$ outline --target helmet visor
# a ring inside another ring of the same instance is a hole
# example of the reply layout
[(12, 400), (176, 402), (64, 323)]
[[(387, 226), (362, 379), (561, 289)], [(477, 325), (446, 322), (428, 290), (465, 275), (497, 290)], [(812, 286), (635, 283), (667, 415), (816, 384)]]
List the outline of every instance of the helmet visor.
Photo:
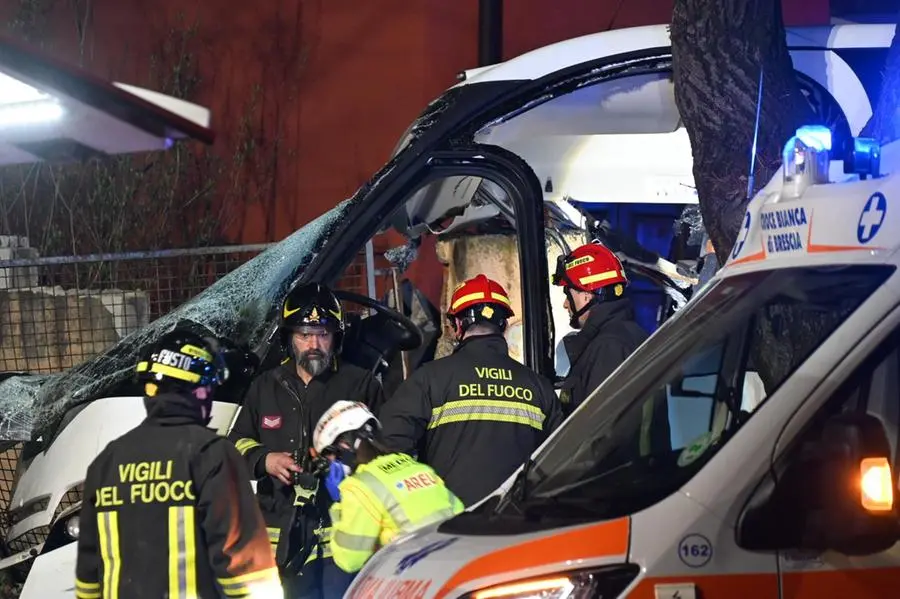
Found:
[(552, 285), (558, 286), (578, 288), (569, 277), (566, 271), (566, 264), (570, 257), (566, 255), (560, 255), (557, 259), (556, 269), (551, 278)]

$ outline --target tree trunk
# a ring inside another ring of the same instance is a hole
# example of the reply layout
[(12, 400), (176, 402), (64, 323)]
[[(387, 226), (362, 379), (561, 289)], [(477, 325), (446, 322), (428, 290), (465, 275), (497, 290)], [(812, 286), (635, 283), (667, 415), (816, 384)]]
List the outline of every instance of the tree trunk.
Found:
[[(767, 183), (780, 166), (782, 147), (800, 125), (812, 123), (813, 111), (800, 90), (787, 47), (780, 0), (675, 0), (671, 28), (675, 99), (692, 144), (693, 168), (703, 225), (713, 245), (719, 264), (724, 264), (734, 244), (747, 203), (754, 193)], [(813, 331), (823, 325), (802, 309), (787, 309), (754, 322), (752, 334), (757, 338), (750, 359), (769, 393), (784, 379), (784, 365), (795, 362), (794, 357), (807, 350)], [(760, 107), (753, 185), (748, 196), (748, 185), (758, 103)], [(762, 75), (761, 104), (759, 91), (761, 69)], [(773, 319), (781, 323), (776, 328)]]
[[(900, 35), (895, 31), (882, 73), (882, 87), (872, 117), (863, 129), (861, 135), (865, 137), (872, 137), (884, 144), (900, 139), (900, 114), (897, 109), (900, 105)], [(898, 13), (896, 22), (900, 23), (900, 13)]]
[(704, 225), (714, 247), (719, 263), (723, 265), (735, 241), (748, 198), (747, 189), (754, 135), (761, 67), (763, 71), (763, 86), (753, 193), (766, 184), (780, 166), (782, 147), (799, 125), (808, 123), (813, 113), (799, 88), (787, 49), (780, 0), (675, 0), (671, 28), (675, 98), (692, 146), (694, 176)]

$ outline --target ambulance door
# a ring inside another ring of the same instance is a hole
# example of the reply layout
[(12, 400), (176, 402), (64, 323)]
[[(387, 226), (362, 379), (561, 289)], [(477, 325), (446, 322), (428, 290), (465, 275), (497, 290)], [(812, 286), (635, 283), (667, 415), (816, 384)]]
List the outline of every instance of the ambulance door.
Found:
[[(861, 555), (849, 555), (844, 552), (831, 550), (821, 553), (806, 551), (783, 551), (779, 553), (782, 599), (822, 599), (826, 597), (852, 597), (856, 599), (874, 599), (897, 595), (900, 590), (900, 543), (895, 543), (885, 550), (860, 550)], [(893, 473), (893, 493), (897, 493), (898, 458), (898, 433), (900, 429), (900, 326), (895, 326), (885, 341), (865, 358), (859, 367), (828, 401), (820, 417), (823, 423), (826, 417), (840, 413), (864, 414), (874, 416), (883, 425), (890, 449), (891, 469)]]
[[(900, 326), (900, 314), (896, 311), (885, 321), (893, 323), (883, 328), (887, 333), (881, 341), (873, 333), (869, 352), (855, 352), (858, 364), (811, 418), (801, 412), (794, 419), (807, 418), (799, 433), (774, 461), (775, 488), (790, 489), (792, 478), (810, 475), (809, 482), (798, 483), (791, 491), (781, 493), (782, 503), (762, 519), (757, 512), (754, 536), (760, 548), (768, 543), (777, 548), (781, 599), (823, 599), (827, 597), (865, 599), (896, 596), (900, 585), (900, 520), (897, 516), (898, 464), (900, 460)], [(831, 444), (822, 445), (823, 439), (834, 438), (837, 423), (861, 421), (884, 432), (880, 445), (871, 441), (882, 434), (867, 435), (863, 441), (868, 451), (883, 454), (890, 462), (892, 477), (890, 484), (876, 488), (883, 494), (887, 485), (894, 495), (893, 511), (877, 512), (861, 508), (868, 484), (861, 484), (860, 462), (851, 456), (847, 471), (833, 466), (837, 462), (817, 460)], [(837, 512), (826, 506), (837, 497), (852, 505), (852, 510)], [(772, 497), (756, 503), (751, 500), (747, 511), (756, 510)], [(738, 539), (746, 533), (746, 523), (738, 525)], [(874, 524), (868, 518), (872, 513), (880, 518)], [(786, 430), (798, 425), (793, 421)], [(757, 501), (765, 494), (757, 492)], [(806, 509), (793, 509), (804, 504)]]

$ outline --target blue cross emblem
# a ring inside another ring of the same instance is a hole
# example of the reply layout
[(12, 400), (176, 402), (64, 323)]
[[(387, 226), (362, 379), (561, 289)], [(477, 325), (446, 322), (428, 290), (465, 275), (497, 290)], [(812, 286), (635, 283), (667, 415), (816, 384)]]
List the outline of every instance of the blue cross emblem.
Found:
[(884, 221), (887, 209), (886, 197), (881, 192), (877, 192), (871, 195), (860, 215), (857, 230), (857, 238), (860, 243), (865, 244), (875, 237)]
[(743, 248), (743, 246), (749, 234), (751, 221), (751, 216), (748, 210), (745, 214), (744, 223), (733, 248), (731, 255), (733, 259), (739, 255)]

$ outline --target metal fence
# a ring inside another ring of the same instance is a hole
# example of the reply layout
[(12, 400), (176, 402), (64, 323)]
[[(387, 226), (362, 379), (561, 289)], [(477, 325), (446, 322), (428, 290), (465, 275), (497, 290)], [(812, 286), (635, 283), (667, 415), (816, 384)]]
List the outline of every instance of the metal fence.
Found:
[[(273, 244), (265, 244), (80, 256), (32, 257), (35, 252), (20, 240), (0, 239), (0, 372), (53, 373), (63, 371), (100, 353), (126, 335), (181, 305)], [(6, 541), (6, 551), (16, 553), (43, 541), (49, 531), (44, 528), (29, 531), (17, 539), (5, 539), (9, 527), (8, 512), (22, 443), (4, 443), (0, 448), (0, 537)], [(345, 272), (337, 287), (370, 296), (375, 294), (375, 260), (370, 243)], [(57, 512), (81, 499), (65, 497)], [(30, 562), (17, 568), (19, 577), (29, 570)]]
[[(119, 339), (179, 306), (272, 244), (260, 244), (119, 254), (0, 260), (0, 372), (54, 373), (67, 369), (103, 351)], [(364, 252), (349, 268), (338, 286), (365, 294), (371, 293), (373, 272), (366, 268), (373, 263), (373, 257)]]

